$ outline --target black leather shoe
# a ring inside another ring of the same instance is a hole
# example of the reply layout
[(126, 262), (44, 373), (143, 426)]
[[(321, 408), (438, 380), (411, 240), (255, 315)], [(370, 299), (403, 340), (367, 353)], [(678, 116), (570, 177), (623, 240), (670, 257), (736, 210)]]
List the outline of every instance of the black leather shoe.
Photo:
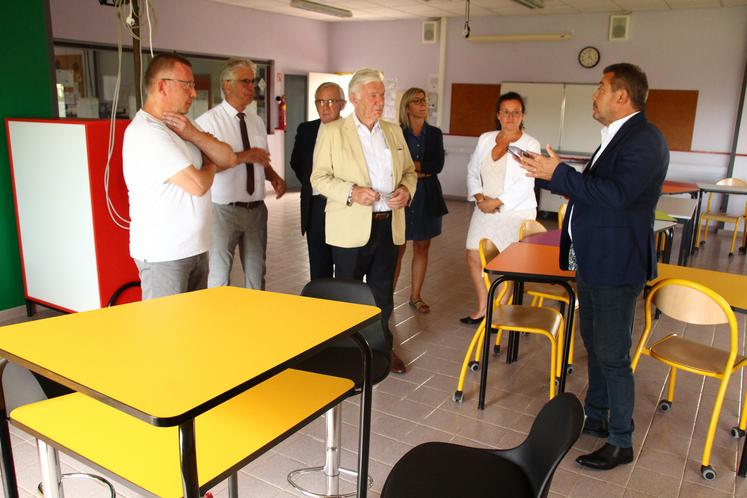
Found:
[(484, 316), (479, 317), (477, 318), (473, 318), (469, 316), (467, 316), (458, 320), (463, 324), (472, 325), (479, 324), (484, 318)]
[(608, 421), (587, 417), (585, 420), (582, 431), (582, 433), (590, 435), (594, 437), (606, 439), (609, 435), (608, 426)]
[(594, 452), (589, 454), (579, 456), (576, 460), (579, 465), (598, 470), (609, 470), (614, 468), (621, 464), (626, 464), (633, 461), (633, 448), (623, 448), (615, 446), (609, 443), (604, 443), (606, 444)]

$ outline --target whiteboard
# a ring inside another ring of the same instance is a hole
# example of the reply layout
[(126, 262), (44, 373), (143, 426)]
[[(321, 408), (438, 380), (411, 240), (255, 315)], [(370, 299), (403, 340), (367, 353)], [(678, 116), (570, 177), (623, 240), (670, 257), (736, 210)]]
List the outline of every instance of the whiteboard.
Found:
[(597, 85), (589, 84), (543, 83), (502, 82), (501, 87), (501, 94), (511, 91), (519, 93), (524, 98), (526, 107), (524, 122), (527, 133), (538, 139), (543, 147), (549, 143), (554, 149), (569, 153), (592, 153), (600, 143), (600, 133), (601, 125), (592, 118), (592, 97)]
[(561, 132), (560, 149), (565, 152), (586, 153), (593, 153), (601, 141), (600, 131), (603, 126), (592, 117), (592, 96), (598, 85), (592, 84), (565, 84), (564, 117)]
[(525, 104), (524, 126), (527, 133), (537, 139), (540, 143), (542, 148), (548, 144), (557, 150), (560, 146), (563, 93), (563, 84), (543, 83), (503, 82), (501, 86), (501, 95), (511, 91), (519, 93), (523, 97)]

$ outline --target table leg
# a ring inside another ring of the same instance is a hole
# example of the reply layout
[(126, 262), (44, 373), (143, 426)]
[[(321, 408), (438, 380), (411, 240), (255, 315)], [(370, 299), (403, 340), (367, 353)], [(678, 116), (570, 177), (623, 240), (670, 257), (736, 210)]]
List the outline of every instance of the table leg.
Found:
[(682, 231), (679, 251), (678, 256), (677, 264), (681, 266), (686, 266), (691, 251), (691, 247), (693, 244), (693, 235), (694, 231), (692, 228), (693, 224), (693, 220), (692, 218), (682, 223)]
[(182, 477), (183, 494), (184, 498), (200, 498), (198, 475), (197, 474), (196, 452), (195, 437), (195, 428), (194, 419), (191, 419), (179, 425), (179, 440), (180, 462)]
[(360, 413), (360, 424), (357, 485), (357, 498), (366, 498), (368, 489), (368, 463), (370, 440), (371, 412), (372, 406), (372, 387), (373, 379), (372, 375), (373, 357), (372, 351), (364, 338), (358, 334), (351, 336), (357, 344), (360, 350), (363, 364), (363, 380)]
[(228, 481), (228, 490), (229, 498), (239, 498), (238, 487), (238, 477), (237, 473), (234, 473), (229, 476)]
[[(509, 341), (506, 358), (506, 363), (514, 363), (518, 358), (520, 334), (511, 330), (509, 333)], [(512, 304), (521, 305), (523, 302), (524, 282), (520, 280), (516, 280), (514, 283)]]
[[(2, 384), (0, 381), (0, 416), (2, 416), (2, 421), (0, 421), (0, 463), (2, 467), (2, 476), (4, 496), (10, 498), (18, 498), (19, 494), (15, 471), (10, 438), (8, 422), (8, 416)], [(0, 380), (2, 379), (2, 375), (8, 363), (6, 359), (0, 359)]]
[(747, 437), (745, 439), (742, 452), (737, 475), (743, 478), (747, 477)]
[(558, 386), (558, 392), (560, 393), (564, 392), (566, 382), (571, 343), (573, 331), (573, 324), (575, 309), (575, 294), (571, 286), (566, 281), (558, 282), (558, 284), (564, 287), (569, 297), (568, 314), (565, 324), (564, 342), (562, 346), (563, 353), (561, 363), (561, 371)]
[(692, 244), (690, 254), (694, 254), (699, 248), (695, 246), (695, 241), (697, 237), (697, 232), (700, 226), (700, 217), (701, 215), (703, 191), (699, 190), (697, 195), (698, 201), (696, 209), (694, 230), (692, 240)]
[[(507, 278), (503, 276), (497, 279), (492, 283), (488, 293), (486, 313), (485, 317), (486, 323), (480, 368), (481, 377), (480, 381), (478, 405), (478, 409), (482, 410), (485, 406), (485, 400), (487, 380), (487, 372), (488, 372), (491, 329), (493, 310), (493, 305), (495, 298), (495, 293), (498, 288)], [(511, 353), (511, 339), (515, 332), (511, 331), (509, 337), (509, 344), (507, 356)]]

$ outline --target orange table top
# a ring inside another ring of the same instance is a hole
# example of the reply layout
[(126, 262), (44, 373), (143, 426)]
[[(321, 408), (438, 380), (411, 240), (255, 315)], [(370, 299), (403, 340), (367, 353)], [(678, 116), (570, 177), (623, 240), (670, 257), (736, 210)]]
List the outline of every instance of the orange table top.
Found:
[(487, 264), (485, 271), (492, 274), (519, 276), (537, 276), (553, 278), (560, 280), (575, 279), (575, 271), (564, 271), (559, 268), (559, 247), (552, 245), (536, 244), (525, 242), (512, 244)]
[(673, 181), (665, 180), (662, 186), (662, 194), (670, 194), (693, 193), (697, 193), (699, 189), (698, 185), (694, 183), (682, 182)]

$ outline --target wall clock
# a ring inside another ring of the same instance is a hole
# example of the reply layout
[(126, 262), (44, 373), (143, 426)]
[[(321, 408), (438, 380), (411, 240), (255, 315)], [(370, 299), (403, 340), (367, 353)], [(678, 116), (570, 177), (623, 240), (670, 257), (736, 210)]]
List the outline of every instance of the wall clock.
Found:
[(599, 62), (600, 58), (600, 52), (596, 47), (588, 46), (581, 49), (578, 55), (578, 61), (581, 66), (585, 68), (592, 68), (596, 66)]

